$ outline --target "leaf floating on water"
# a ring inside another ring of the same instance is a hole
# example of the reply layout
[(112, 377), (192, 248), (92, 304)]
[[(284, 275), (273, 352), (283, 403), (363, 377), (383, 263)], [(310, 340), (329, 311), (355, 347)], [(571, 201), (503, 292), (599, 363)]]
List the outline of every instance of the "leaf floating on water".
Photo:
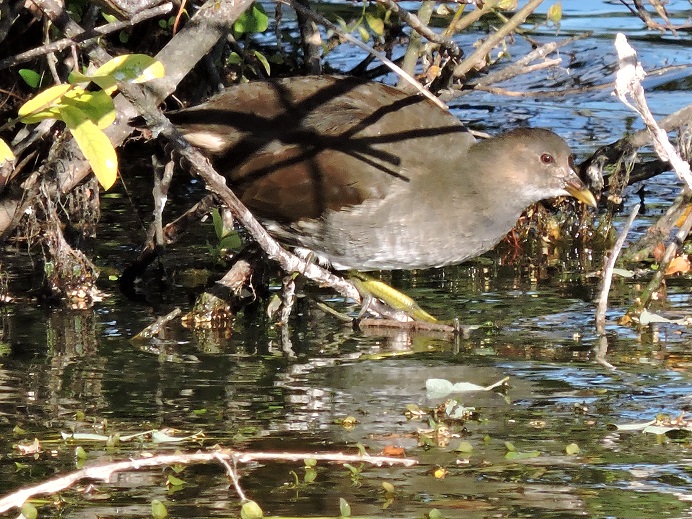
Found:
[(685, 431), (692, 432), (692, 423), (684, 418), (684, 412), (672, 419), (669, 415), (659, 415), (656, 419), (647, 422), (626, 424), (613, 424), (616, 429), (622, 431), (639, 431), (646, 433), (661, 435), (673, 431)]
[(635, 276), (635, 271), (627, 269), (619, 268), (614, 268), (612, 271), (613, 274), (616, 275), (627, 278), (631, 278)]
[(461, 393), (481, 391), (489, 391), (506, 383), (510, 377), (506, 377), (488, 386), (482, 386), (468, 382), (463, 382), (453, 383), (445, 379), (439, 379), (433, 378), (426, 380), (426, 395), (428, 399), (442, 398), (452, 393)]
[(540, 456), (540, 451), (528, 451), (524, 452), (516, 451), (510, 451), (505, 454), (505, 459), (517, 461), (518, 460), (529, 459), (534, 458)]
[(263, 516), (263, 512), (261, 508), (255, 501), (249, 500), (244, 503), (241, 508), (241, 519), (261, 519)]
[(617, 430), (626, 431), (633, 431), (642, 430), (649, 426), (655, 424), (655, 419), (650, 421), (641, 423), (621, 424), (613, 424)]
[(663, 323), (676, 324), (684, 326), (688, 326), (692, 324), (692, 317), (688, 316), (678, 319), (669, 319), (658, 314), (650, 312), (646, 309), (641, 312), (639, 316), (640, 324), (644, 326), (653, 323)]
[(472, 445), (469, 442), (465, 441), (461, 441), (455, 450), (455, 452), (466, 453), (470, 453), (474, 450)]
[(569, 443), (565, 448), (565, 450), (566, 454), (571, 455), (576, 455), (580, 453), (581, 451), (580, 447), (575, 443)]

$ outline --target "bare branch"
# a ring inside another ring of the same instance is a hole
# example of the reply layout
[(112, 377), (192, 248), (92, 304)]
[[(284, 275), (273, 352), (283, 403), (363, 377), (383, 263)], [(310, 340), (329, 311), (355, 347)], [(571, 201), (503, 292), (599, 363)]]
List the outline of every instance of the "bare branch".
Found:
[(417, 464), (417, 460), (406, 458), (395, 458), (376, 456), (347, 455), (340, 453), (290, 453), (240, 452), (228, 449), (214, 452), (200, 452), (188, 454), (161, 455), (93, 466), (51, 479), (37, 485), (24, 488), (7, 495), (0, 499), (0, 514), (14, 508), (19, 508), (29, 499), (37, 495), (52, 494), (68, 488), (82, 479), (92, 479), (108, 482), (113, 474), (120, 472), (167, 465), (201, 463), (213, 461), (238, 462), (246, 463), (259, 460), (290, 461), (300, 461), (309, 458), (321, 461), (344, 463), (357, 463), (364, 462), (379, 466), (384, 464), (410, 466)]
[(145, 20), (164, 15), (172, 10), (173, 4), (169, 2), (156, 7), (142, 11), (133, 16), (130, 20), (112, 22), (88, 31), (84, 31), (70, 38), (65, 38), (19, 54), (0, 61), (0, 70), (8, 68), (46, 54), (60, 51), (74, 45), (79, 47), (83, 47), (89, 45), (102, 36), (133, 26)]

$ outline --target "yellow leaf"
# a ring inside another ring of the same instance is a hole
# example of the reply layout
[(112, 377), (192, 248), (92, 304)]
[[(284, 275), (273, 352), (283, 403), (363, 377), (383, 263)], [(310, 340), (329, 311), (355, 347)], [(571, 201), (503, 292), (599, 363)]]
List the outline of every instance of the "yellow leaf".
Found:
[(32, 124), (50, 118), (59, 118), (55, 107), (62, 98), (69, 90), (73, 88), (70, 84), (61, 84), (49, 88), (40, 93), (20, 107), (18, 114), (22, 122), (26, 124)]
[(446, 469), (442, 467), (439, 467), (434, 470), (433, 474), (436, 479), (444, 479), (448, 473)]
[(153, 80), (164, 76), (165, 72), (163, 64), (154, 58), (143, 54), (131, 54), (116, 57), (112, 59), (105, 64), (98, 68), (94, 75), (96, 77), (111, 76), (118, 81), (128, 81), (134, 83), (141, 83)]
[(369, 13), (366, 13), (365, 17), (368, 25), (374, 33), (380, 36), (384, 34), (384, 24), (383, 20)]
[(107, 136), (94, 124), (84, 112), (73, 106), (67, 105), (61, 109), (61, 117), (69, 128), (82, 152), (89, 163), (100, 184), (107, 190), (113, 185), (117, 177), (118, 162), (116, 152)]
[(561, 2), (557, 2), (551, 6), (548, 11), (547, 16), (547, 20), (554, 24), (558, 24), (561, 20), (562, 16), (562, 11)]
[(15, 160), (15, 157), (10, 147), (6, 143), (3, 139), (0, 139), (0, 166), (4, 165), (5, 162), (11, 162)]

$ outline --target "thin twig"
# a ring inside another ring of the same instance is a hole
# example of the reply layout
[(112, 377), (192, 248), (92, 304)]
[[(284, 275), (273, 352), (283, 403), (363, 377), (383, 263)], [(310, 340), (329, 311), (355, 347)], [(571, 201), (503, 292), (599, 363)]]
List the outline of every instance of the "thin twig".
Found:
[(344, 31), (321, 15), (311, 10), (307, 9), (293, 0), (276, 0), (277, 2), (290, 6), (297, 11), (321, 24), (337, 33), (341, 37), (365, 51), (374, 56), (398, 75), (403, 78), (419, 92), (445, 111), (448, 111), (448, 107), (440, 100), (421, 85), (418, 81), (389, 59), (383, 54), (375, 50)]
[(613, 270), (617, 259), (623, 246), (628, 233), (635, 219), (639, 212), (640, 204), (637, 204), (633, 209), (613, 248), (608, 255), (604, 268), (595, 317), (597, 333), (601, 335), (605, 334), (605, 316), (607, 309), (608, 297), (612, 281)]
[(382, 4), (395, 13), (401, 20), (407, 24), (414, 30), (429, 41), (437, 44), (449, 50), (452, 55), (457, 56), (462, 56), (462, 51), (451, 38), (439, 34), (433, 31), (414, 14), (401, 7), (398, 3), (393, 0), (377, 0), (377, 2)]
[(480, 63), (484, 62), (485, 58), (490, 52), (494, 48), (517, 27), (524, 22), (529, 15), (541, 4), (543, 0), (530, 0), (525, 6), (515, 13), (515, 15), (496, 32), (484, 42), (467, 58), (454, 69), (454, 77), (460, 78), (463, 77)]
[(103, 36), (135, 25), (145, 20), (165, 15), (172, 10), (173, 5), (170, 1), (159, 6), (149, 9), (144, 10), (132, 16), (129, 20), (112, 22), (82, 33), (78, 34), (71, 38), (66, 38), (46, 44), (40, 47), (0, 60), (0, 70), (5, 69), (30, 60), (40, 56), (60, 51), (72, 46), (82, 47), (91, 44), (95, 40)]
[(237, 472), (235, 469), (235, 464), (236, 462), (235, 457), (232, 458), (233, 466), (230, 465), (229, 460), (226, 459), (218, 453), (216, 453), (215, 458), (224, 466), (229, 477), (233, 483), (235, 489), (241, 501), (246, 501), (247, 497), (242, 489)]

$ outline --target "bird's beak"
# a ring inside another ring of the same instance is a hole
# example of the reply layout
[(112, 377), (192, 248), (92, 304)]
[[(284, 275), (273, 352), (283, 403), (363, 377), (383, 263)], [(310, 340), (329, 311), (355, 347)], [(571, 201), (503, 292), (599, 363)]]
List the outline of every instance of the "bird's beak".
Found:
[(578, 179), (568, 180), (565, 186), (565, 190), (572, 196), (583, 203), (594, 208), (597, 208), (597, 203), (595, 198), (591, 191), (586, 187), (582, 181)]

